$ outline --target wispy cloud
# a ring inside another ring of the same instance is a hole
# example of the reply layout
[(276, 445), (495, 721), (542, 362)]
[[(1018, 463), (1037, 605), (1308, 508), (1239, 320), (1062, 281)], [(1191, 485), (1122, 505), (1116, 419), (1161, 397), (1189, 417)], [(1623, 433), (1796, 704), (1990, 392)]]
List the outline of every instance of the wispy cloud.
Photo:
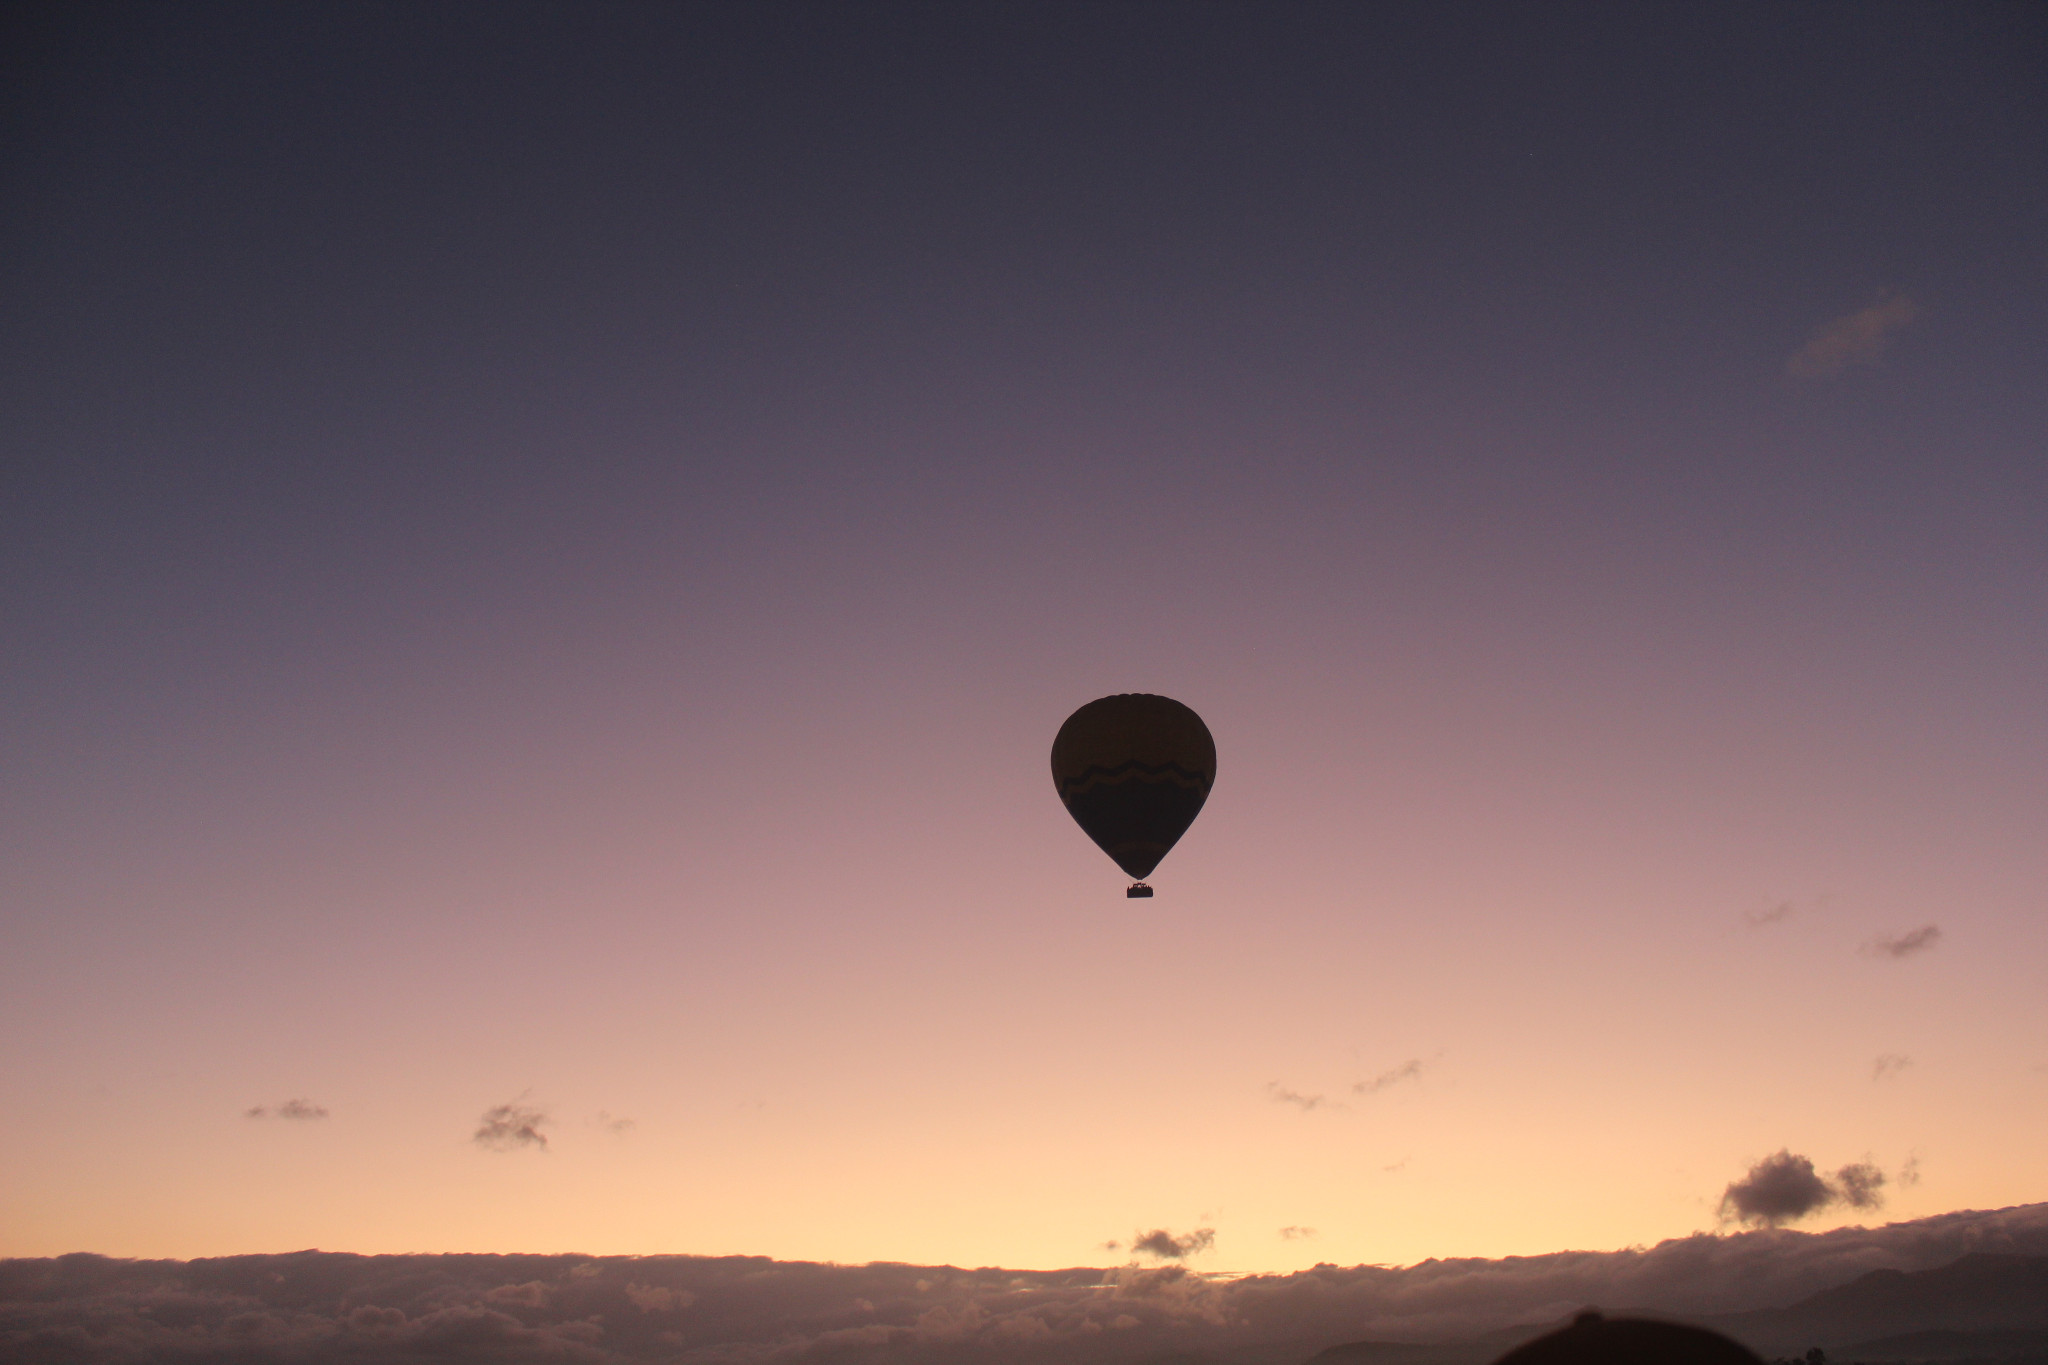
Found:
[(547, 1137), (539, 1130), (550, 1121), (545, 1111), (525, 1105), (523, 1096), (512, 1102), (495, 1106), (485, 1111), (471, 1140), (487, 1150), (514, 1151), (524, 1147), (547, 1148)]
[(1760, 928), (1783, 922), (1793, 916), (1795, 912), (1793, 904), (1789, 901), (1783, 901), (1767, 908), (1745, 911), (1743, 917), (1746, 926), (1753, 929)]
[(610, 1115), (607, 1111), (600, 1110), (594, 1122), (597, 1127), (615, 1135), (622, 1135), (636, 1127), (636, 1122), (633, 1118)]
[(1823, 324), (1786, 362), (1786, 371), (1792, 378), (1804, 380), (1837, 377), (1852, 366), (1877, 362), (1889, 344), (1890, 337), (1918, 316), (1918, 308), (1904, 295), (1891, 295), (1865, 308)]
[(1881, 1081), (1894, 1077), (1912, 1064), (1913, 1059), (1908, 1055), (1897, 1053), (1886, 1053), (1877, 1057), (1873, 1063), (1872, 1074), (1873, 1081)]
[(1282, 1240), (1289, 1241), (1312, 1239), (1318, 1236), (1317, 1228), (1295, 1225), (1290, 1225), (1278, 1229), (1278, 1235)]
[(245, 1117), (252, 1119), (274, 1118), (297, 1121), (321, 1120), (329, 1117), (329, 1110), (304, 1098), (293, 1098), (275, 1106), (255, 1106), (245, 1111)]
[(1269, 1082), (1266, 1088), (1270, 1098), (1276, 1102), (1296, 1106), (1306, 1112), (1322, 1107), (1326, 1102), (1322, 1094), (1305, 1094), (1291, 1090), (1275, 1082)]
[(1937, 925), (1928, 924), (1905, 933), (1894, 936), (1877, 938), (1863, 945), (1862, 950), (1866, 955), (1902, 959), (1933, 948), (1942, 939), (1942, 932)]
[(1419, 1058), (1413, 1058), (1399, 1066), (1383, 1072), (1369, 1080), (1362, 1080), (1353, 1084), (1352, 1091), (1360, 1095), (1371, 1095), (1405, 1080), (1419, 1078), (1423, 1069), (1423, 1061)]
[(1133, 1237), (1131, 1247), (1132, 1252), (1164, 1260), (1180, 1260), (1212, 1250), (1215, 1240), (1215, 1230), (1204, 1226), (1179, 1237), (1164, 1229), (1156, 1229)]
[(1878, 1167), (1868, 1162), (1849, 1163), (1838, 1170), (1832, 1178), (1821, 1175), (1809, 1158), (1783, 1150), (1754, 1164), (1744, 1177), (1726, 1186), (1719, 1209), (1724, 1221), (1771, 1228), (1803, 1219), (1841, 1203), (1861, 1211), (1881, 1208), (1886, 1177)]

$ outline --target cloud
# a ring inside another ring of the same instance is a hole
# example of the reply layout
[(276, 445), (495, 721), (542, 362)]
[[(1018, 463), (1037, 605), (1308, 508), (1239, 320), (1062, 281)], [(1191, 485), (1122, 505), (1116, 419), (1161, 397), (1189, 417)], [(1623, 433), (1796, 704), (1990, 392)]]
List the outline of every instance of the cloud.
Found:
[(636, 1121), (629, 1117), (619, 1117), (611, 1115), (606, 1111), (600, 1110), (595, 1120), (595, 1125), (615, 1135), (622, 1135), (636, 1126)]
[(1290, 1225), (1279, 1229), (1278, 1234), (1281, 1239), (1288, 1241), (1312, 1239), (1318, 1236), (1317, 1228), (1294, 1225)]
[(1369, 1080), (1361, 1080), (1351, 1087), (1354, 1093), (1361, 1095), (1371, 1095), (1407, 1079), (1419, 1078), (1424, 1065), (1420, 1058), (1414, 1058)]
[(1865, 955), (1902, 959), (1931, 949), (1942, 939), (1942, 932), (1938, 926), (1931, 923), (1899, 935), (1875, 939), (1865, 944), (1862, 949)]
[(545, 1150), (548, 1144), (545, 1135), (538, 1130), (550, 1121), (545, 1111), (523, 1105), (523, 1096), (519, 1100), (495, 1106), (485, 1111), (472, 1138), (476, 1144), (489, 1150), (512, 1151), (529, 1146)]
[(1885, 1174), (1871, 1162), (1860, 1162), (1846, 1165), (1837, 1172), (1833, 1183), (1841, 1201), (1858, 1210), (1875, 1210), (1883, 1205), (1882, 1189), (1886, 1182)]
[(1881, 1208), (1886, 1177), (1876, 1165), (1864, 1161), (1843, 1166), (1832, 1178), (1820, 1175), (1809, 1158), (1783, 1150), (1756, 1163), (1743, 1178), (1727, 1185), (1719, 1205), (1722, 1220), (1770, 1229), (1803, 1219), (1841, 1203), (1861, 1211)]
[(302, 1098), (293, 1098), (273, 1107), (255, 1106), (245, 1111), (245, 1117), (252, 1119), (275, 1118), (298, 1121), (320, 1120), (329, 1117), (329, 1111), (324, 1107)]
[(677, 1289), (663, 1286), (628, 1283), (622, 1289), (626, 1297), (640, 1312), (675, 1312), (689, 1307), (696, 1299), (696, 1294), (686, 1289)]
[(1755, 1164), (1744, 1178), (1727, 1186), (1720, 1205), (1724, 1219), (1773, 1227), (1811, 1215), (1833, 1202), (1833, 1192), (1816, 1172), (1811, 1159), (1782, 1151)]
[(1275, 1102), (1297, 1106), (1305, 1112), (1314, 1110), (1325, 1105), (1325, 1097), (1320, 1094), (1302, 1094), (1281, 1086), (1276, 1082), (1269, 1082), (1266, 1088), (1269, 1095)]
[(1918, 316), (1918, 308), (1904, 295), (1891, 295), (1868, 307), (1823, 324), (1786, 362), (1786, 373), (1793, 378), (1805, 380), (1836, 377), (1853, 366), (1876, 363), (1887, 347), (1891, 336)]
[(1913, 1060), (1909, 1055), (1895, 1053), (1886, 1053), (1877, 1057), (1873, 1063), (1872, 1074), (1873, 1081), (1880, 1081), (1892, 1078), (1912, 1064)]
[(1163, 1260), (1180, 1260), (1212, 1250), (1215, 1240), (1215, 1229), (1204, 1227), (1178, 1237), (1163, 1228), (1132, 1237), (1131, 1249), (1134, 1253), (1147, 1255)]
[(528, 1281), (521, 1283), (500, 1285), (485, 1292), (482, 1296), (484, 1301), (496, 1305), (542, 1308), (548, 1305), (550, 1297), (550, 1287), (542, 1281)]
[(1789, 900), (1764, 909), (1745, 911), (1743, 917), (1745, 924), (1752, 929), (1759, 928), (1782, 922), (1792, 917), (1795, 912), (1793, 904)]
[(89, 1255), (0, 1261), (0, 1359), (61, 1359), (69, 1365), (133, 1365), (141, 1361), (428, 1361), (713, 1365), (1121, 1365), (1172, 1358), (1230, 1362), (1308, 1360), (1333, 1342), (1464, 1341), (1594, 1303), (1686, 1318), (1778, 1307), (1882, 1269), (1925, 1271), (1976, 1252), (2048, 1256), (2048, 1203), (1811, 1233), (1782, 1228), (1697, 1235), (1615, 1252), (1571, 1251), (1496, 1260), (1450, 1257), (1406, 1267), (1324, 1265), (1288, 1275), (1207, 1276), (1178, 1263), (1039, 1271), (877, 1264), (850, 1267), (733, 1256), (355, 1255), (311, 1252), (190, 1262), (121, 1260)]

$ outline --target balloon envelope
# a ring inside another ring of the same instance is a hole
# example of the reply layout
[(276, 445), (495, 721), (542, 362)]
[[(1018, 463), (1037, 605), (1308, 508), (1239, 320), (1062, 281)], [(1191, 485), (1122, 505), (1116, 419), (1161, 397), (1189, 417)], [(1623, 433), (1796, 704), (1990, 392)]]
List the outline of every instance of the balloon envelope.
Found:
[(1081, 827), (1125, 873), (1138, 880), (1147, 877), (1192, 823), (1208, 796), (1216, 773), (1216, 751), (1209, 729), (1192, 709), (1169, 698), (1148, 694), (1121, 694), (1092, 701), (1072, 714), (1057, 733), (1051, 753), (1052, 772), (1060, 799)]

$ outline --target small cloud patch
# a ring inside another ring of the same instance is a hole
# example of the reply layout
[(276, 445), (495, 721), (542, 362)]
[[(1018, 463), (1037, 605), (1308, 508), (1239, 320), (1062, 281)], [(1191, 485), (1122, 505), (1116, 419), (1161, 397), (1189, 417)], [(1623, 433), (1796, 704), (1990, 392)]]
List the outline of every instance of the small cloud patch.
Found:
[(550, 1121), (545, 1112), (516, 1101), (488, 1108), (482, 1116), (471, 1140), (487, 1150), (510, 1152), (531, 1146), (546, 1151), (548, 1138), (539, 1130)]
[(1130, 1247), (1133, 1252), (1163, 1260), (1180, 1260), (1212, 1250), (1215, 1240), (1214, 1228), (1199, 1228), (1187, 1234), (1178, 1237), (1164, 1228), (1134, 1236)]
[(1936, 924), (1928, 924), (1899, 935), (1874, 939), (1864, 945), (1862, 950), (1865, 955), (1895, 959), (1902, 959), (1930, 950), (1938, 944), (1942, 937), (1942, 930)]
[(1886, 1182), (1885, 1174), (1871, 1162), (1860, 1162), (1846, 1165), (1837, 1172), (1833, 1183), (1840, 1201), (1857, 1210), (1873, 1210), (1881, 1207), (1883, 1200), (1882, 1189)]
[(1289, 1225), (1279, 1229), (1278, 1234), (1283, 1241), (1291, 1241), (1312, 1239), (1318, 1236), (1317, 1228), (1294, 1225)]
[(1908, 1055), (1896, 1053), (1886, 1053), (1876, 1058), (1873, 1064), (1872, 1073), (1872, 1081), (1883, 1081), (1894, 1077), (1912, 1064), (1913, 1059)]

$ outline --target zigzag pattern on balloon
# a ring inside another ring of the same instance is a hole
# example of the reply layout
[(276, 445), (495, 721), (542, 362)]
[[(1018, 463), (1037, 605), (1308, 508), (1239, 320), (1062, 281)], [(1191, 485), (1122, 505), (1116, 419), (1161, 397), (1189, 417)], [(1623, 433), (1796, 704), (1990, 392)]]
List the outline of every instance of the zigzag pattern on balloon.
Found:
[(1213, 782), (1208, 774), (1190, 770), (1176, 763), (1147, 764), (1135, 759), (1110, 767), (1091, 765), (1075, 776), (1061, 780), (1058, 789), (1059, 797), (1066, 802), (1098, 787), (1119, 785), (1134, 780), (1150, 783), (1169, 783), (1206, 794)]

